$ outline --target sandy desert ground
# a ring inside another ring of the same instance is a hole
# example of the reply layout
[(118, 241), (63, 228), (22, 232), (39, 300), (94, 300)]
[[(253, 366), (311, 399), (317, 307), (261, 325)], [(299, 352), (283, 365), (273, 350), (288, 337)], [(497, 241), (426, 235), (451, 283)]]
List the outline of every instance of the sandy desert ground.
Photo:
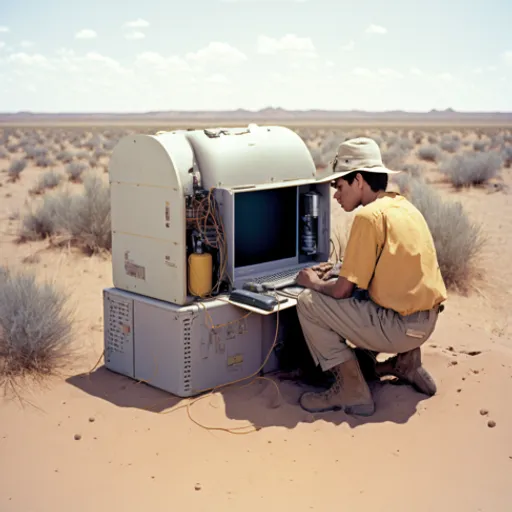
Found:
[[(497, 176), (483, 186), (455, 189), (438, 170), (438, 163), (419, 160), (417, 153), (429, 134), (440, 139), (443, 131), (453, 132), (462, 142), (456, 152), (473, 151), (479, 127), (431, 130), (417, 144), (413, 136), (421, 127), (407, 131), (412, 142), (394, 162), (398, 165), (421, 165), (419, 172), (445, 201), (460, 201), (470, 219), (481, 224), (488, 239), (479, 262), (481, 277), (467, 294), (452, 290), (435, 332), (424, 348), (424, 361), (438, 383), (438, 394), (430, 399), (407, 387), (386, 383), (372, 384), (378, 411), (370, 418), (354, 418), (339, 412), (313, 416), (302, 411), (296, 402), (305, 385), (278, 380), (282, 399), (276, 408), (275, 387), (260, 379), (249, 386), (228, 388), (194, 404), (192, 408), (176, 407), (187, 402), (104, 369), (102, 360), (90, 375), (103, 351), (102, 289), (113, 284), (109, 255), (86, 255), (74, 247), (49, 247), (48, 240), (15, 243), (19, 220), (28, 203), (41, 200), (30, 193), (40, 176), (52, 167), (76, 190), (83, 185), (67, 181), (64, 162), (53, 157), (63, 148), (88, 152), (80, 157), (106, 180), (110, 146), (89, 161), (98, 142), (89, 147), (79, 147), (93, 132), (87, 128), (75, 128), (79, 142), (72, 144), (72, 131), (44, 127), (19, 129), (0, 149), (0, 264), (35, 273), (39, 279), (48, 278), (68, 293), (77, 310), (74, 337), (78, 354), (62, 375), (22, 389), (22, 398), (5, 397), (0, 400), (0, 511), (7, 512), (122, 510), (127, 511), (257, 511), (363, 510), (380, 511), (512, 511), (512, 264), (512, 206), (509, 189), (512, 184), (512, 168), (502, 165)], [(51, 151), (53, 164), (48, 168), (37, 167), (35, 158), (30, 160), (14, 183), (6, 172), (13, 160), (23, 157), (23, 149), (8, 148), (14, 140), (40, 133), (43, 148), (54, 130), (64, 130), (62, 146)], [(512, 145), (509, 129), (496, 129), (481, 136), (487, 145), (482, 152), (501, 151)], [(240, 435), (204, 428), (190, 419), (189, 412), (195, 421), (213, 427), (231, 428), (253, 424), (261, 429)], [(380, 135), (384, 150), (393, 136), (404, 130), (374, 128), (367, 133)], [(326, 134), (317, 127), (302, 132), (326, 146)], [(332, 216), (337, 225), (346, 226), (348, 217), (334, 203)], [(331, 136), (331, 147), (349, 134), (342, 129)], [(510, 137), (493, 148), (491, 137)]]

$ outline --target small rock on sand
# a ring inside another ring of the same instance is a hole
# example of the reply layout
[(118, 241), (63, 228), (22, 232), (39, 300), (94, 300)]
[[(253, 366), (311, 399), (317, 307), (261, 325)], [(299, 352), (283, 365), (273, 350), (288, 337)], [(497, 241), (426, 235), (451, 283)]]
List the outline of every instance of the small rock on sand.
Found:
[(484, 409), (481, 409), (480, 412), (481, 415), (486, 415), (488, 414), (488, 410)]
[(75, 440), (80, 440), (82, 436), (79, 434), (75, 434), (74, 437)]
[(195, 486), (195, 490), (197, 491), (201, 490), (201, 486), (198, 482)]
[(489, 428), (494, 428), (496, 426), (496, 422), (492, 420), (489, 420), (488, 423), (487, 422)]
[(95, 418), (94, 417), (90, 417), (89, 420), (89, 422), (94, 422), (95, 420)]

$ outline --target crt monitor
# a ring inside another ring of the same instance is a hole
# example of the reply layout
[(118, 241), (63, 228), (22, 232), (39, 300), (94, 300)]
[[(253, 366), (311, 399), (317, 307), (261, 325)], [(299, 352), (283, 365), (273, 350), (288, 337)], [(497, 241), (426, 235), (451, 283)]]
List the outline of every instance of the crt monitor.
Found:
[(252, 273), (260, 271), (272, 270), (272, 263), (279, 262), (279, 266), (297, 264), (297, 247), (298, 187), (288, 187), (238, 193), (235, 194), (234, 213), (234, 268), (240, 270), (248, 270)]

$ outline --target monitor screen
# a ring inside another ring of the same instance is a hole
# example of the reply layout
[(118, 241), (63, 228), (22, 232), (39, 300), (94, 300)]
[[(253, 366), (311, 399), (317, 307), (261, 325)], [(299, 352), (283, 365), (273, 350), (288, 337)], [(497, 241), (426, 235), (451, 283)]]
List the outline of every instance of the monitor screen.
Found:
[(234, 263), (237, 268), (295, 257), (297, 250), (297, 187), (286, 187), (261, 191), (245, 192), (235, 194), (235, 236)]

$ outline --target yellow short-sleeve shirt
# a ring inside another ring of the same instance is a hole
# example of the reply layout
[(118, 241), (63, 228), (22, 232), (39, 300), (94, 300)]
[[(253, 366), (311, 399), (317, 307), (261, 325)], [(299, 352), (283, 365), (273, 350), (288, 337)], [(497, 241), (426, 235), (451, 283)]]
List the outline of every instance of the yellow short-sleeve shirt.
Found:
[(356, 212), (344, 255), (340, 274), (360, 288), (367, 290), (371, 299), (382, 307), (389, 308), (403, 315), (411, 314), (418, 311), (429, 310), (447, 299), (447, 293), (439, 266), (432, 236), (424, 217), (418, 209), (402, 195), (392, 192), (380, 192), (376, 200), (361, 208)]

